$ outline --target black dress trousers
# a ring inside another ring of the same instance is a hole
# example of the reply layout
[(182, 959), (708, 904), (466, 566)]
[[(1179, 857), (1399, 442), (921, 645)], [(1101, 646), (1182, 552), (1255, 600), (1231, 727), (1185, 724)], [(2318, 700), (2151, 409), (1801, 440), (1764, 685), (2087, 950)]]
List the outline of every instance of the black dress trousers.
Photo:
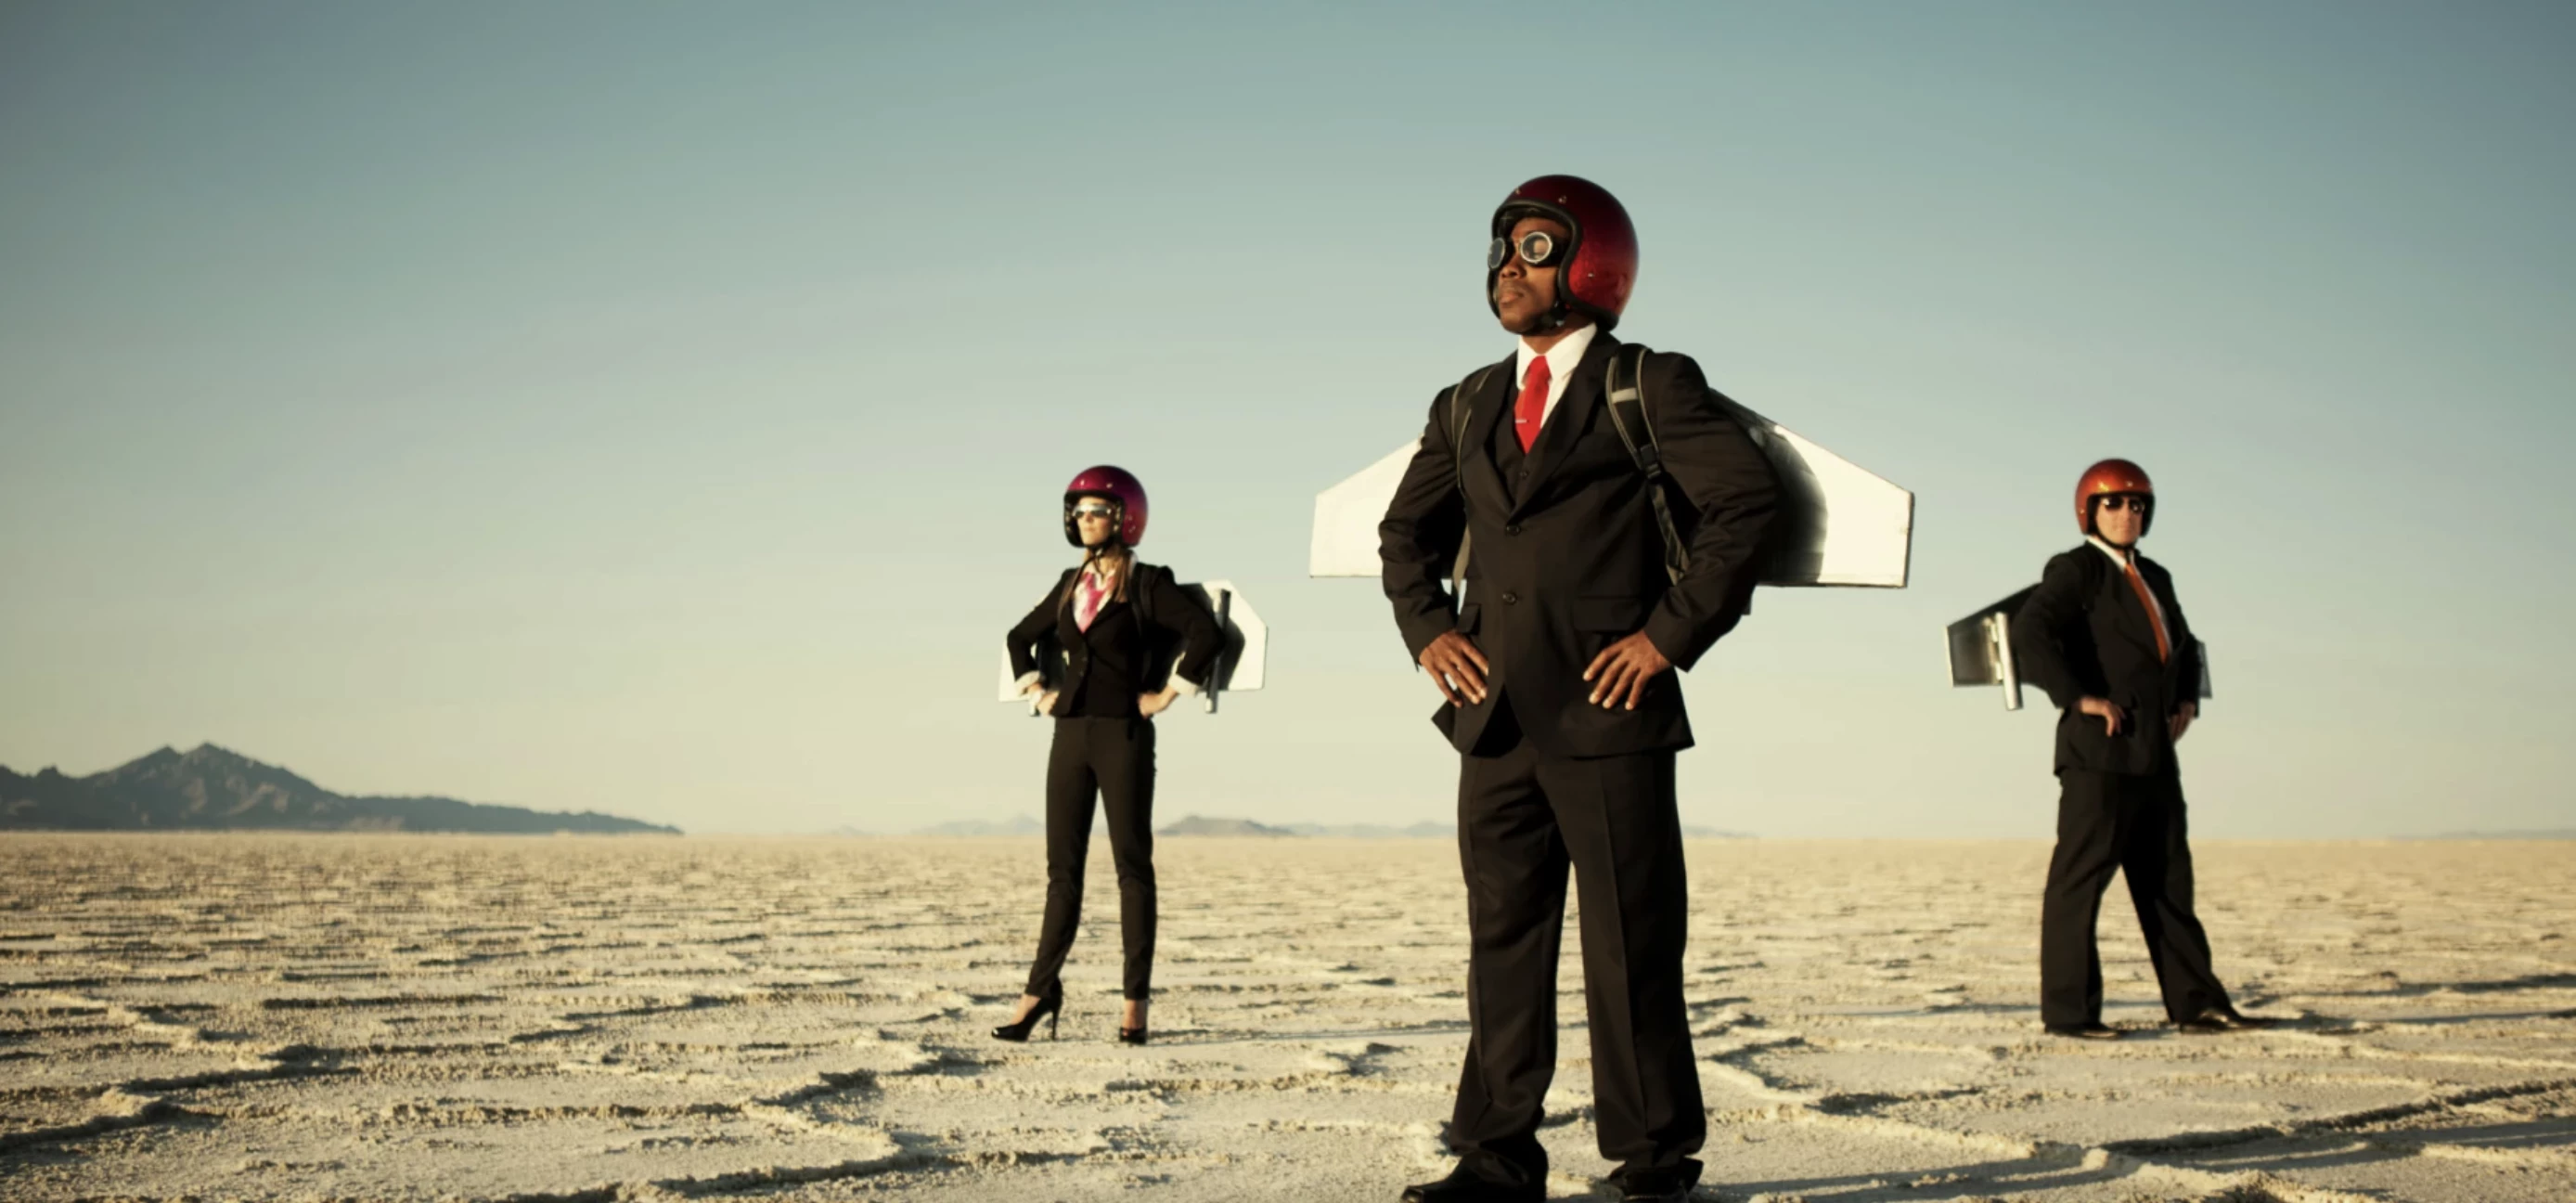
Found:
[(2213, 1008), (2226, 1009), (2233, 1005), (2213, 969), (2209, 942), (2194, 909), (2194, 880), (2183, 795), (2177, 773), (2131, 774), (2062, 770), (2057, 836), (2043, 903), (2041, 963), (2043, 1024), (2070, 1028), (2100, 1021), (2103, 986), (2096, 935), (2099, 903), (2115, 870), (2125, 877), (2170, 1020), (2181, 1023)]
[(1155, 734), (1152, 719), (1142, 717), (1069, 717), (1056, 719), (1046, 778), (1048, 886), (1038, 949), (1025, 990), (1041, 997), (1060, 988), (1059, 974), (1076, 935), (1095, 807), (1106, 813), (1109, 840), (1119, 885), (1124, 956), (1123, 997), (1137, 1001), (1150, 997), (1156, 922), (1156, 882), (1152, 859), (1152, 807), (1155, 773)]
[(1627, 1172), (1676, 1171), (1695, 1178), (1706, 1121), (1689, 1035), (1682, 977), (1688, 903), (1672, 750), (1586, 758), (1544, 756), (1525, 738), (1503, 702), (1474, 752), (1462, 757), (1458, 838), (1468, 895), (1471, 943), (1468, 996), (1471, 1031), (1448, 1140), (1480, 1175), (1503, 1182), (1543, 1181), (1548, 1160), (1536, 1137), (1556, 1057), (1556, 980), (1568, 867), (1578, 892), (1599, 1150)]

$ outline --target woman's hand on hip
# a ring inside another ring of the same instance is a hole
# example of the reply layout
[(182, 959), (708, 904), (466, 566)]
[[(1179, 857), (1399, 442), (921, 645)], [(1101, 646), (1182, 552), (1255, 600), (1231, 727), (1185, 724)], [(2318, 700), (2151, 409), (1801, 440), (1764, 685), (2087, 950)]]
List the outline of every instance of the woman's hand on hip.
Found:
[(1168, 688), (1158, 693), (1139, 694), (1138, 707), (1141, 716), (1150, 718), (1167, 709), (1178, 696), (1178, 690)]

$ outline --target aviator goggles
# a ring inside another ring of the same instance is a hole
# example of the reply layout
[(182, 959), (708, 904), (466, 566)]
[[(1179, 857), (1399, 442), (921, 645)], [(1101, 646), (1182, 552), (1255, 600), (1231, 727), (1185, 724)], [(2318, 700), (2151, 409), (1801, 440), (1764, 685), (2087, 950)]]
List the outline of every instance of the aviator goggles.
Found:
[(1119, 507), (1115, 503), (1089, 500), (1077, 503), (1071, 510), (1072, 515), (1077, 519), (1088, 517), (1098, 517), (1114, 521), (1118, 516)]
[(1523, 263), (1533, 268), (1553, 266), (1561, 262), (1570, 248), (1570, 241), (1561, 241), (1545, 231), (1530, 231), (1516, 240), (1506, 237), (1496, 237), (1490, 242), (1488, 256), (1488, 271), (1498, 271), (1516, 254)]

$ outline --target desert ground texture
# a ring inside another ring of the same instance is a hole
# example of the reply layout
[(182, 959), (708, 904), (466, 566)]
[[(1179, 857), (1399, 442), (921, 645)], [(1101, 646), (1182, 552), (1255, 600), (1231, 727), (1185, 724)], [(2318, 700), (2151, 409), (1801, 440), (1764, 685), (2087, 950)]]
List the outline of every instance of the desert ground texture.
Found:
[[(1105, 849), (1095, 855), (1060, 1038), (1008, 1046), (987, 1035), (1018, 993), (1042, 904), (1043, 850), (1038, 840), (37, 835), (0, 838), (0, 1198), (49, 1199), (1392, 1199), (1402, 1184), (1445, 1172), (1440, 1136), (1465, 1043), (1463, 898), (1453, 845), (1435, 840), (1161, 840), (1162, 919), (1153, 1044), (1117, 1045), (1117, 904)], [(2043, 843), (1708, 841), (1693, 841), (1689, 994), (1710, 1126), (1700, 1198), (1861, 1201), (2402, 1200), (2555, 1203), (2576, 1197), (2576, 842), (2202, 843), (2201, 913), (2242, 1008), (2290, 1022), (2264, 1033), (2187, 1037), (2166, 1028), (2123, 890), (2115, 883), (2101, 917), (2111, 1021), (2131, 1038), (2106, 1045), (2044, 1037), (2033, 1006)], [(1609, 1167), (1594, 1150), (1578, 939), (1570, 921), (1560, 985), (1561, 1061), (1546, 1128), (1555, 1198), (1592, 1198)]]

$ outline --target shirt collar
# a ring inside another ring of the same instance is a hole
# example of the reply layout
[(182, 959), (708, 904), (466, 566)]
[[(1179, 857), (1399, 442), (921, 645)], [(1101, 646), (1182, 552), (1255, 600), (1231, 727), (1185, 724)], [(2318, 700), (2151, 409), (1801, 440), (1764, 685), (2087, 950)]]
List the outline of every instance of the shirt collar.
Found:
[[(1568, 379), (1582, 359), (1599, 328), (1596, 322), (1587, 322), (1558, 341), (1545, 353), (1552, 382)], [(1526, 379), (1530, 363), (1536, 356), (1527, 339), (1523, 338), (1517, 343), (1516, 370), (1520, 379)]]
[(2134, 562), (2135, 551), (2134, 546), (2126, 552), (2097, 535), (2087, 535), (2087, 541), (2125, 567), (2131, 566)]

